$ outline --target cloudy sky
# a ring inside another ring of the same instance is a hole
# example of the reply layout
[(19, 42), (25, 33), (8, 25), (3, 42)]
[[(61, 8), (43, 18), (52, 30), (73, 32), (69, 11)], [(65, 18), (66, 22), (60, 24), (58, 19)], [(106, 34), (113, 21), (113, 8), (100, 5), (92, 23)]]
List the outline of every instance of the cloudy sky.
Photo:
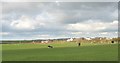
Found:
[(2, 35), (2, 38), (0, 38), (1, 39), (41, 39), (56, 38), (75, 37), (117, 37), (118, 33), (118, 3), (116, 2), (112, 3), (114, 2), (61, 2), (58, 1), (54, 2), (6, 2), (2, 3), (2, 21), (0, 21), (1, 24), (2, 22), (2, 26), (0, 26), (0, 27), (2, 30), (2, 32), (0, 32), (0, 35)]

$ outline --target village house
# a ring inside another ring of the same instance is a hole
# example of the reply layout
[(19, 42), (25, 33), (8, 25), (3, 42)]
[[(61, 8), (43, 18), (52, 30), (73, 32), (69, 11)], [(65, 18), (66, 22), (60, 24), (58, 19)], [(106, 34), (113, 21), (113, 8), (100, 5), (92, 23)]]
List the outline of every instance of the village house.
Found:
[(69, 38), (71, 39), (68, 39), (65, 41), (69, 42), (73, 41), (73, 38)]

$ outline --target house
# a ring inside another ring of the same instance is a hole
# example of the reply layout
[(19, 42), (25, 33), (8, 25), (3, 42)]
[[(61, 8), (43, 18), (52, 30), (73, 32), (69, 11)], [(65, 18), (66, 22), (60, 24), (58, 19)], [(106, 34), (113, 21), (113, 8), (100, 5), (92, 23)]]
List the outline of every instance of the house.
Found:
[(71, 39), (68, 39), (65, 41), (69, 42), (73, 41), (73, 38), (69, 38)]
[(88, 40), (92, 40), (91, 39), (90, 37), (88, 37), (84, 39)]
[(41, 41), (41, 43), (48, 43), (50, 41), (46, 40), (45, 41)]

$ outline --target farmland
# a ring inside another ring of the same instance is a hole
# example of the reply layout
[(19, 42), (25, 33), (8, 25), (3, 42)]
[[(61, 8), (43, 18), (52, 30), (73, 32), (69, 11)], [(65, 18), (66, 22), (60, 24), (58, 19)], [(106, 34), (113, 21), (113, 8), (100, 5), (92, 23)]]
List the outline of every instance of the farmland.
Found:
[[(2, 47), (2, 52), (3, 52), (2, 56), (2, 60), (5, 61), (117, 61), (118, 55), (118, 45), (116, 44), (97, 44), (85, 43), (81, 43), (83, 44), (79, 47), (78, 48), (77, 43), (71, 42), (62, 42), (60, 43), (41, 44), (3, 44)], [(47, 48), (48, 45), (51, 45), (55, 47), (53, 48)]]

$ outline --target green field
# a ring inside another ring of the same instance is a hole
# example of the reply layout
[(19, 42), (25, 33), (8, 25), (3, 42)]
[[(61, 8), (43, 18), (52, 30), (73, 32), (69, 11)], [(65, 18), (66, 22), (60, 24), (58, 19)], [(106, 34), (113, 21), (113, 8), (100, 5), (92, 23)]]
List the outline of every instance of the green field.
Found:
[(46, 46), (50, 44), (7, 44), (2, 45), (2, 50), (3, 48), (2, 53), (3, 53), (2, 60), (5, 61), (117, 61), (118, 59), (118, 45), (116, 44), (90, 44), (86, 43), (82, 44), (79, 48), (76, 43), (72, 43), (72, 42), (70, 43), (53, 43), (49, 45), (51, 45), (55, 46), (53, 47), (55, 48), (46, 48), (48, 47)]

